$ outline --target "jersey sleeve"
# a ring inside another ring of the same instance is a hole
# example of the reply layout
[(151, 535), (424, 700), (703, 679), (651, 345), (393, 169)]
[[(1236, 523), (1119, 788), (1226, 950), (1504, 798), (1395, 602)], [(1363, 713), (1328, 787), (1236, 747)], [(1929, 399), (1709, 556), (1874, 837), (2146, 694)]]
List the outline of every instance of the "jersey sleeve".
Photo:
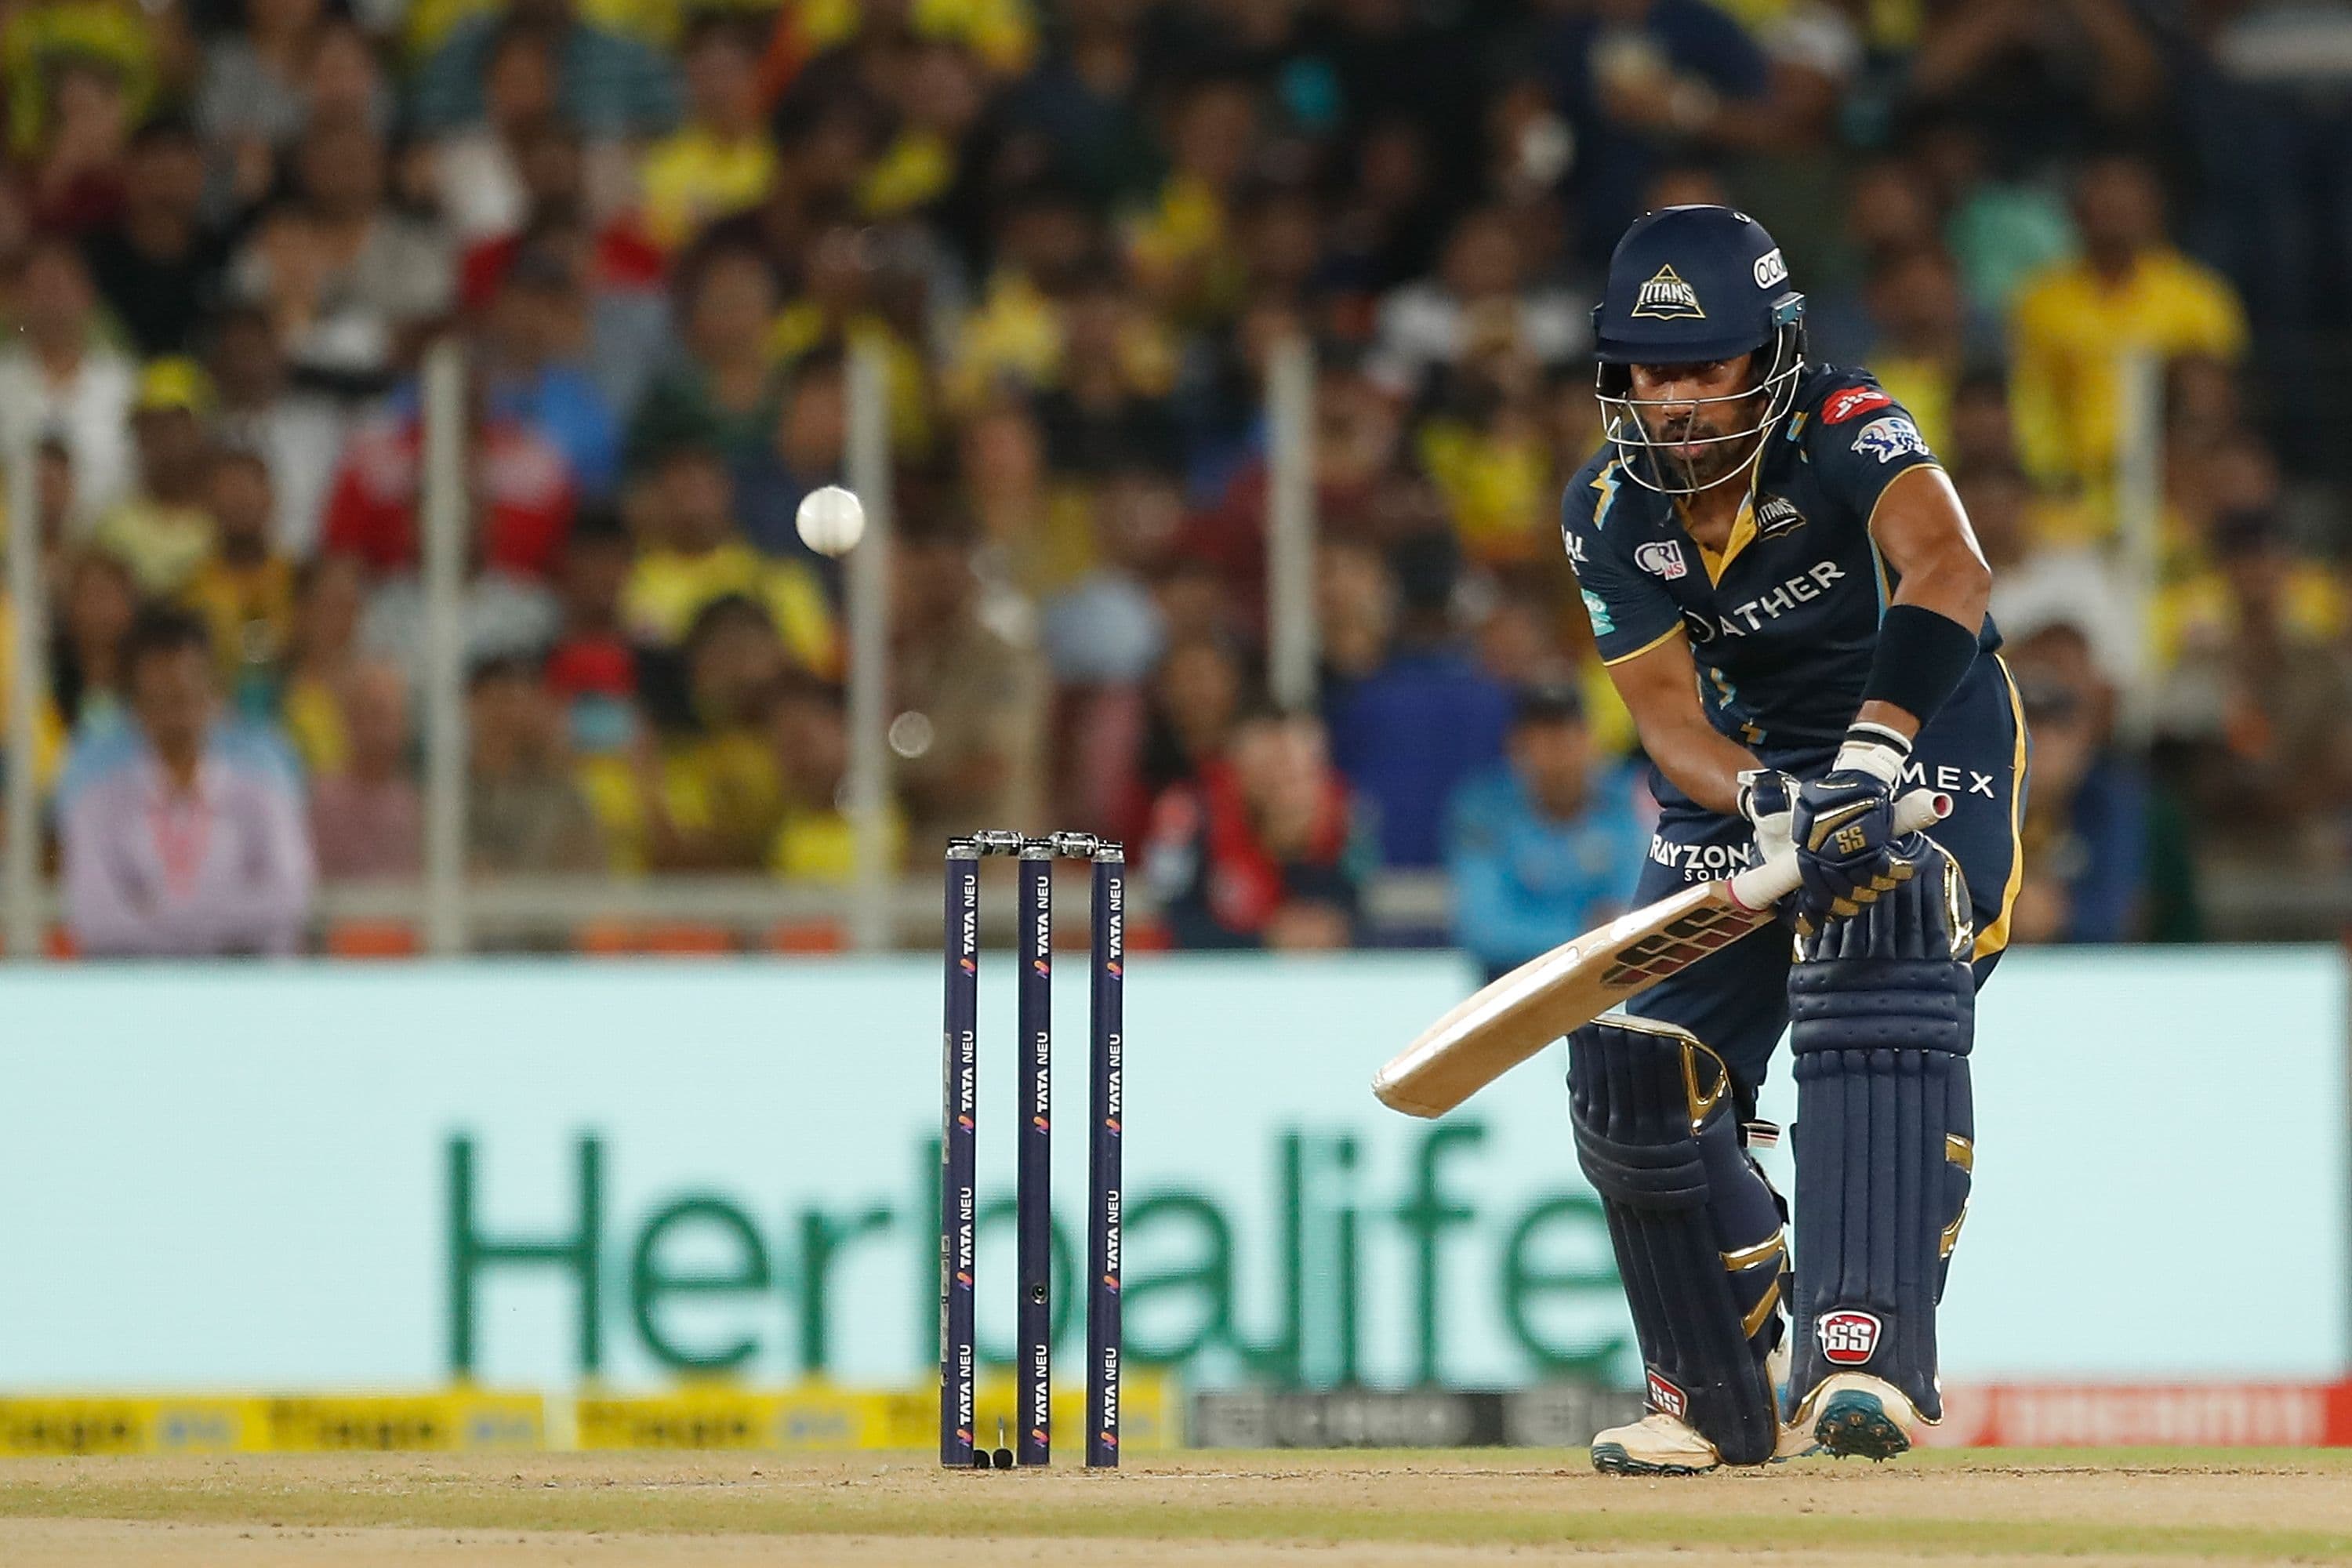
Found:
[(1855, 374), (1843, 380), (1807, 418), (1806, 451), (1815, 474), (1831, 493), (1853, 508), (1855, 514), (1867, 521), (1884, 491), (1895, 477), (1912, 468), (1937, 463), (1911, 414), (1867, 375)]
[(1611, 665), (1642, 653), (1681, 628), (1680, 609), (1662, 585), (1633, 570), (1607, 535), (1609, 511), (1615, 500), (1615, 466), (1612, 461), (1591, 479), (1580, 473), (1563, 498), (1562, 531), (1564, 542), (1602, 662)]

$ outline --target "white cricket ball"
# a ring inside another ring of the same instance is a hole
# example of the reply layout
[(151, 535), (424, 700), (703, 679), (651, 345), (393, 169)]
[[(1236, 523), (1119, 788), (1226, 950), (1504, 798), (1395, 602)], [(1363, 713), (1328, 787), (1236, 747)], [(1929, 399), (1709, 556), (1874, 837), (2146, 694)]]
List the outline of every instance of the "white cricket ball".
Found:
[(828, 485), (809, 492), (799, 504), (795, 525), (801, 540), (815, 552), (827, 556), (840, 556), (857, 543), (863, 533), (866, 520), (863, 505), (856, 495), (843, 487)]

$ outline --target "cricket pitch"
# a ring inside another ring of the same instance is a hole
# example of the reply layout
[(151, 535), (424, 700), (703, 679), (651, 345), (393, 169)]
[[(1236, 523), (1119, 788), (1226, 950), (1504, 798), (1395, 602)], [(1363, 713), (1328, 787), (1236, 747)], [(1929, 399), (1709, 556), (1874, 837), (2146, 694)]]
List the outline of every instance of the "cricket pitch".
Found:
[(1454, 1450), (1443, 1452), (1209, 1452), (1137, 1458), (1118, 1472), (947, 1473), (915, 1455), (619, 1454), (32, 1459), (0, 1462), (0, 1562), (19, 1568), (102, 1563), (110, 1568), (477, 1564), (498, 1568), (599, 1564), (671, 1568), (759, 1563), (852, 1568), (944, 1560), (1232, 1568), (1273, 1564), (1455, 1565), (1491, 1561), (1678, 1565), (1934, 1561), (1967, 1564), (2352, 1563), (2352, 1451), (2265, 1450), (1980, 1451), (1927, 1453), (1884, 1467), (1819, 1459), (1670, 1482), (1596, 1477), (1580, 1451)]

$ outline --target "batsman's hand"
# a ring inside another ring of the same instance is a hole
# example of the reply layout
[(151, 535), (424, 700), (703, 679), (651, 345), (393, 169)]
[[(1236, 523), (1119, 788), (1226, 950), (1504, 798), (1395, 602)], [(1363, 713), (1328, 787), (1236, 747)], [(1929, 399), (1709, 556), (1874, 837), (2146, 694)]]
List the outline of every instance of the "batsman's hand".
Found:
[(1738, 807), (1741, 815), (1749, 821), (1754, 831), (1759, 861), (1769, 860), (1792, 851), (1793, 810), (1801, 782), (1790, 773), (1769, 769), (1745, 770), (1738, 776)]
[(1896, 836), (1893, 824), (1893, 799), (1909, 756), (1907, 743), (1900, 734), (1873, 725), (1851, 730), (1829, 773), (1799, 787), (1790, 823), (1801, 880), (1795, 902), (1799, 928), (1808, 932), (1830, 918), (1847, 917), (1909, 878), (1915, 868), (1904, 852), (1906, 836)]

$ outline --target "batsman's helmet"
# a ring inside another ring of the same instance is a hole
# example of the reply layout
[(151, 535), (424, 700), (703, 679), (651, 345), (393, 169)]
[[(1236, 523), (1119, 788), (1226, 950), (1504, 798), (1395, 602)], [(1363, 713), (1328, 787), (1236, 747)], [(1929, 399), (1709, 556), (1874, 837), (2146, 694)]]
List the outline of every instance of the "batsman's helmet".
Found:
[[(1612, 254), (1601, 302), (1592, 311), (1598, 359), (1598, 387), (1607, 437), (1617, 447), (1627, 473), (1645, 487), (1673, 494), (1694, 493), (1730, 479), (1746, 466), (1738, 463), (1703, 482), (1688, 466), (1669, 463), (1667, 447), (1759, 442), (1789, 410), (1804, 370), (1803, 295), (1791, 289), (1780, 249), (1762, 226), (1745, 214), (1720, 205), (1684, 205), (1649, 213), (1631, 226)], [(1761, 413), (1741, 429), (1685, 443), (1654, 440), (1640, 416), (1645, 406), (1670, 406), (1631, 397), (1630, 366), (1703, 363), (1757, 354), (1756, 382), (1743, 393), (1715, 398), (1674, 400), (1670, 407), (1741, 404), (1762, 394)]]

